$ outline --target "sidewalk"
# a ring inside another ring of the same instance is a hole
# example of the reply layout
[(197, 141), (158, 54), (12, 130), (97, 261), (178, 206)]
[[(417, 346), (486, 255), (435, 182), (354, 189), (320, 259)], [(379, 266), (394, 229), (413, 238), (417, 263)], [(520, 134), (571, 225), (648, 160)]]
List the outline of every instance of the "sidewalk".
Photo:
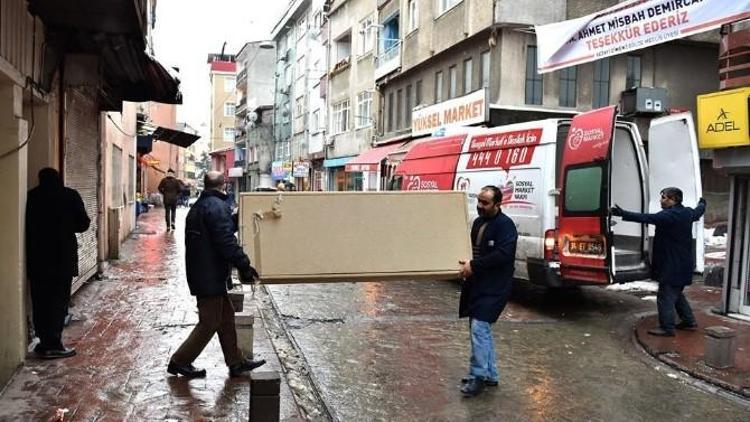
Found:
[[(711, 309), (721, 303), (721, 288), (711, 287), (696, 283), (685, 290), (695, 314), (699, 327), (697, 331), (677, 331), (676, 337), (660, 337), (649, 335), (646, 330), (659, 325), (656, 314), (643, 318), (636, 324), (635, 333), (637, 339), (647, 352), (664, 362), (688, 373), (693, 376), (745, 397), (750, 397), (750, 346), (750, 323), (712, 313)], [(735, 346), (735, 364), (733, 368), (722, 370), (713, 369), (704, 363), (705, 327), (724, 326), (736, 330)]]
[[(177, 233), (164, 233), (163, 209), (156, 209), (139, 217), (139, 229), (122, 245), (122, 260), (111, 264), (101, 281), (92, 280), (73, 297), (73, 322), (64, 332), (65, 344), (76, 348), (77, 356), (67, 359), (46, 361), (37, 359), (32, 352), (0, 396), (0, 420), (50, 420), (59, 409), (67, 409), (65, 420), (218, 420), (247, 421), (249, 412), (249, 376), (230, 378), (217, 339), (213, 340), (194, 365), (208, 370), (207, 378), (190, 380), (169, 375), (165, 370), (169, 357), (187, 335), (197, 321), (195, 300), (189, 293), (184, 277), (184, 225), (185, 209), (178, 210)], [(253, 301), (247, 296), (244, 309), (251, 308), (256, 314), (254, 333), (254, 354), (268, 361), (259, 371), (274, 370), (281, 372), (281, 367)], [(282, 373), (281, 420), (302, 420)]]

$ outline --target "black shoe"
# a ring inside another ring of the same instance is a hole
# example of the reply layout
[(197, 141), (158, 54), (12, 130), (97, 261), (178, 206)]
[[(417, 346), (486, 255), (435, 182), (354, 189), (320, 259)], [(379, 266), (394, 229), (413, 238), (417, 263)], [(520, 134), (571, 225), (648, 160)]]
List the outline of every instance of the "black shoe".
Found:
[(696, 331), (698, 327), (697, 323), (687, 324), (689, 323), (682, 322), (678, 323), (675, 328), (677, 329), (689, 331)]
[(182, 365), (176, 363), (171, 360), (168, 365), (167, 372), (173, 375), (182, 375), (187, 378), (202, 378), (206, 376), (206, 372), (205, 369), (201, 369), (195, 368), (192, 364)]
[(237, 364), (230, 366), (229, 370), (230, 376), (235, 377), (242, 375), (245, 372), (250, 371), (263, 365), (267, 362), (263, 359), (255, 361), (256, 360), (245, 359), (245, 360)]
[(675, 333), (672, 331), (667, 331), (661, 328), (661, 327), (657, 327), (648, 330), (648, 334), (656, 336), (670, 337), (674, 337)]
[(41, 359), (55, 359), (66, 358), (71, 357), (76, 355), (75, 349), (71, 348), (64, 348), (60, 349), (52, 349), (42, 350), (38, 353)]
[(171, 228), (174, 232), (176, 229), (175, 225), (173, 224), (172, 223)]
[(473, 378), (466, 383), (461, 389), (461, 393), (466, 397), (472, 397), (476, 396), (482, 392), (484, 387), (484, 380), (480, 378)]
[[(498, 386), (499, 382), (496, 380), (484, 379), (484, 385), (494, 387)], [(461, 384), (465, 384), (469, 382), (472, 378), (468, 377), (463, 377), (461, 380)]]

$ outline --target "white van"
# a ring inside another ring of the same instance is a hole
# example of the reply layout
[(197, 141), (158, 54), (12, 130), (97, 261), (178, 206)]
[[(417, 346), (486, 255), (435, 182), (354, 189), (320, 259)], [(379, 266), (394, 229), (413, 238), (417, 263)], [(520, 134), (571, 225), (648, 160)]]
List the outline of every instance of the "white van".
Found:
[[(660, 209), (658, 194), (664, 187), (675, 186), (683, 190), (685, 206), (694, 206), (702, 194), (697, 144), (691, 114), (685, 113), (654, 119), (650, 127), (648, 158), (636, 126), (632, 123), (615, 120), (616, 110), (614, 106), (577, 115), (572, 119), (550, 119), (470, 131), (464, 134), (430, 139), (413, 146), (396, 169), (395, 176), (401, 178), (401, 190), (462, 190), (467, 192), (469, 213), (476, 217), (476, 197), (482, 186), (493, 185), (500, 187), (503, 193), (502, 209), (516, 224), (519, 235), (516, 259), (516, 277), (549, 286), (613, 283), (647, 279), (649, 275), (649, 249), (654, 229), (638, 223), (626, 222), (609, 214), (609, 208), (616, 203), (626, 210), (657, 213)], [(697, 271), (703, 272), (703, 220), (694, 226)]]

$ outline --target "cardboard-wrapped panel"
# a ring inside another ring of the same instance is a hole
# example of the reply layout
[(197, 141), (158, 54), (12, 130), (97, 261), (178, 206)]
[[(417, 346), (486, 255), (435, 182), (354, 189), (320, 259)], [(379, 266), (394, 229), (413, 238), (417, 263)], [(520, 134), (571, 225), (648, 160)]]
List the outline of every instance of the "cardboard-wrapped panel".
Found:
[(460, 192), (284, 192), (280, 193), (247, 193), (240, 196), (241, 243), (261, 276), (262, 283), (316, 282), (458, 278), (459, 259), (469, 259), (471, 255), (465, 194)]

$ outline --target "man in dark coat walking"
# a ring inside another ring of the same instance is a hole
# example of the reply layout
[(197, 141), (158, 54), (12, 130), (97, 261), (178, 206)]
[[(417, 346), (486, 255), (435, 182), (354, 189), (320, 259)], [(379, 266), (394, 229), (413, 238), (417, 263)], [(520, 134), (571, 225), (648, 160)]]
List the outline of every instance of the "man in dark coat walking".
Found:
[(231, 269), (236, 266), (242, 283), (251, 283), (258, 276), (249, 259), (240, 246), (235, 235), (237, 228), (226, 200), (227, 196), (221, 190), (224, 185), (224, 177), (221, 172), (209, 171), (204, 178), (205, 189), (187, 215), (185, 232), (187, 280), (191, 295), (196, 296), (199, 316), (199, 321), (185, 341), (171, 357), (167, 371), (174, 375), (180, 374), (187, 377), (205, 377), (206, 373), (205, 369), (197, 369), (192, 364), (215, 334), (218, 334), (225, 361), (232, 377), (263, 365), (265, 360), (254, 361), (244, 357), (238, 347), (233, 308), (226, 287), (231, 284)]
[[(693, 223), (701, 218), (705, 211), (705, 201), (701, 198), (695, 210), (682, 205), (683, 194), (681, 190), (675, 187), (669, 187), (662, 190), (660, 200), (662, 211), (654, 214), (647, 214), (625, 211), (616, 205), (611, 210), (612, 215), (622, 217), (624, 221), (629, 221), (656, 225), (651, 266), (652, 279), (658, 281), (657, 306), (660, 326), (649, 330), (649, 334), (659, 336), (675, 336), (675, 329), (694, 330), (698, 327), (691, 308), (683, 292), (684, 288), (692, 283), (692, 276), (695, 265), (695, 257), (692, 246), (692, 233)], [(681, 322), (675, 326), (675, 310)]]
[(469, 261), (461, 261), (461, 275), (464, 279), (461, 292), (459, 312), (459, 317), (470, 317), (471, 355), (469, 375), (462, 380), (463, 386), (461, 390), (465, 396), (474, 396), (481, 393), (485, 385), (497, 386), (499, 377), (496, 366), (496, 358), (491, 328), (499, 317), (509, 298), (512, 288), (516, 246), (518, 237), (515, 225), (509, 217), (501, 212), (502, 192), (495, 186), (486, 186), (479, 192), (477, 210), (479, 215), (474, 221), (471, 232), (473, 251), (473, 259)]
[(30, 281), (34, 329), (41, 342), (33, 349), (40, 357), (48, 359), (71, 357), (76, 354), (73, 348), (65, 348), (62, 342), (62, 332), (70, 301), (72, 278), (78, 275), (78, 247), (75, 233), (85, 232), (89, 227), (90, 221), (79, 193), (73, 189), (64, 187), (57, 169), (45, 168), (38, 173), (39, 185), (29, 191), (26, 209), (26, 240), (27, 274)]
[(174, 177), (174, 171), (170, 168), (167, 172), (167, 176), (161, 180), (158, 189), (163, 197), (163, 202), (165, 210), (165, 217), (167, 232), (175, 229), (176, 210), (178, 201), (184, 187), (184, 183), (180, 180)]

